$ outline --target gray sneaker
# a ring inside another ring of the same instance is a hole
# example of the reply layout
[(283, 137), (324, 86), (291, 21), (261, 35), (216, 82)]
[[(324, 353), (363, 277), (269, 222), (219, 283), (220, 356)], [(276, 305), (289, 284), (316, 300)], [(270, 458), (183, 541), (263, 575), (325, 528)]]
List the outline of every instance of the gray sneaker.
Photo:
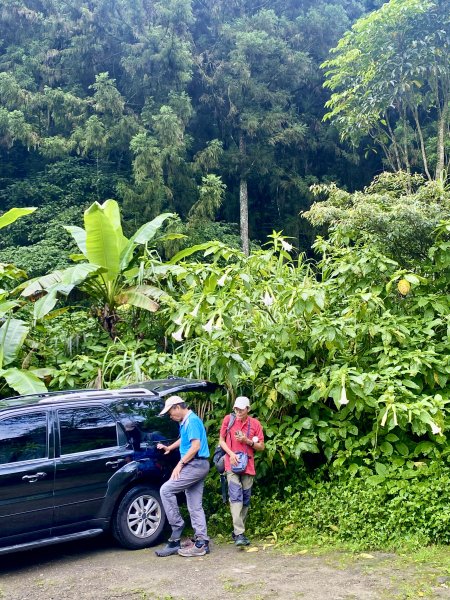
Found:
[(183, 547), (178, 550), (178, 555), (185, 557), (192, 557), (203, 556), (210, 553), (209, 544), (206, 542), (198, 541), (194, 544), (189, 546)]
[(177, 554), (177, 553), (181, 546), (180, 541), (181, 540), (169, 540), (166, 545), (166, 546), (161, 549), (155, 551), (155, 554), (159, 557), (165, 557)]
[(234, 542), (236, 546), (246, 546), (250, 545), (250, 541), (244, 534), (240, 534), (235, 537), (235, 541)]

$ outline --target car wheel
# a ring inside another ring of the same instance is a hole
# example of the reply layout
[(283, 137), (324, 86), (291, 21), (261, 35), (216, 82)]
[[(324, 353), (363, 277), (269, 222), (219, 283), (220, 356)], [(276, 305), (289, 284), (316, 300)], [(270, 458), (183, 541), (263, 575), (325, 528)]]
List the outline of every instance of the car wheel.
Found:
[(116, 512), (113, 523), (113, 532), (114, 536), (122, 546), (131, 549), (139, 549), (147, 547), (155, 543), (162, 532), (166, 521), (166, 518), (159, 493), (153, 488), (145, 486), (130, 489), (121, 501)]

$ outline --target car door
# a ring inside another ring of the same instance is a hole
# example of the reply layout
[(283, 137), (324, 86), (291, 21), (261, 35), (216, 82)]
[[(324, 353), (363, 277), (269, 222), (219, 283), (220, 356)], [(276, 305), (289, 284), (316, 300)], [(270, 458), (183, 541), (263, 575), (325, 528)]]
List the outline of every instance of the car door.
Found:
[(15, 413), (9, 413), (0, 417), (0, 542), (2, 546), (31, 541), (49, 536), (53, 515), (54, 462), (53, 451), (53, 435), (49, 426), (48, 412), (44, 409)]
[(151, 399), (145, 398), (128, 398), (124, 397), (111, 404), (109, 408), (123, 427), (130, 446), (134, 451), (133, 458), (140, 461), (140, 470), (150, 476), (154, 477), (155, 484), (169, 477), (175, 465), (179, 460), (179, 451), (165, 455), (163, 451), (157, 449), (158, 442), (170, 446), (179, 436), (179, 425), (166, 416), (162, 417), (159, 414), (164, 405), (160, 398)]
[(68, 531), (81, 530), (94, 523), (106, 495), (109, 481), (116, 470), (123, 466), (132, 453), (126, 446), (125, 437), (119, 445), (117, 424), (113, 416), (104, 406), (91, 404), (57, 408), (56, 413), (56, 420), (59, 426), (57, 430), (57, 450), (55, 476), (55, 494), (54, 533), (63, 533), (66, 527)]

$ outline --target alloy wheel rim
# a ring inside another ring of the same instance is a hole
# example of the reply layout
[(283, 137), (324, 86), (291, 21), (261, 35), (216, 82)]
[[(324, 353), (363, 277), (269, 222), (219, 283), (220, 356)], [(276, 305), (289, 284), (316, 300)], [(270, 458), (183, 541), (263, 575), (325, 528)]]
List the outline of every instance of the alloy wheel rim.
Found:
[(150, 537), (157, 530), (161, 520), (161, 507), (155, 498), (150, 495), (143, 495), (136, 498), (129, 507), (127, 518), (128, 528), (133, 535), (140, 538)]

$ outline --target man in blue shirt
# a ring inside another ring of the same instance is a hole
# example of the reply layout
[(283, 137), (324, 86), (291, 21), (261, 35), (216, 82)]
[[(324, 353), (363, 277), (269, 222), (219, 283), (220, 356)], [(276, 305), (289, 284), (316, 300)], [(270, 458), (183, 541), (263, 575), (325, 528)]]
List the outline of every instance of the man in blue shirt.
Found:
[[(205, 428), (200, 418), (188, 408), (182, 398), (178, 396), (171, 396), (165, 402), (165, 406), (160, 415), (169, 414), (170, 418), (180, 424), (180, 437), (169, 446), (160, 443), (156, 446), (166, 454), (176, 449), (180, 450), (181, 459), (173, 470), (169, 481), (163, 484), (160, 490), (161, 499), (165, 510), (168, 521), (172, 528), (172, 533), (165, 547), (156, 551), (156, 555), (162, 557), (178, 554), (185, 557), (202, 556), (209, 553), (209, 539), (207, 533), (206, 520), (202, 504), (204, 484), (205, 478), (209, 470), (209, 451)], [(181, 548), (181, 537), (185, 524), (179, 510), (176, 494), (183, 491), (186, 495), (187, 505), (195, 535), (195, 543), (191, 546)]]

